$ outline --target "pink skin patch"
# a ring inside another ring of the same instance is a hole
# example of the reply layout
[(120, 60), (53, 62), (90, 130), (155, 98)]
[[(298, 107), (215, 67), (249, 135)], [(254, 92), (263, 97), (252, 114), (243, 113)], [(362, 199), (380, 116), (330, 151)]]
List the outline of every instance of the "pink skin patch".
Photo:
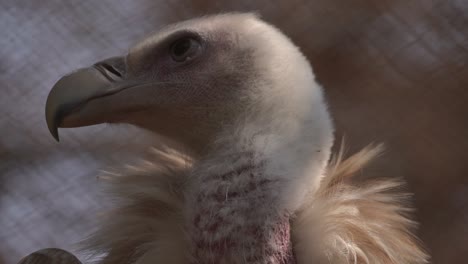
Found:
[(250, 263), (263, 264), (295, 264), (290, 239), (290, 233), (289, 214), (278, 209), (279, 200), (283, 182), (277, 180), (265, 179), (262, 166), (247, 165), (221, 175), (204, 177), (198, 186), (202, 186), (195, 194), (191, 207), (192, 213), (188, 228), (192, 241), (192, 255), (195, 259), (194, 263), (227, 263), (232, 264), (241, 263), (246, 264)]

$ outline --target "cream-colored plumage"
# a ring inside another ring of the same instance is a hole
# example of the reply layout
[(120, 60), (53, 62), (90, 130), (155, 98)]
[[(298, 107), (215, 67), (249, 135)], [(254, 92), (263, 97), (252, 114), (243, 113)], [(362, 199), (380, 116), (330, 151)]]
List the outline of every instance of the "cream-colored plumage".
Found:
[[(344, 264), (352, 263), (363, 264), (418, 264), (427, 263), (427, 256), (421, 248), (419, 240), (412, 234), (415, 224), (409, 217), (408, 194), (401, 191), (402, 182), (389, 179), (383, 179), (362, 183), (353, 182), (352, 177), (361, 170), (381, 152), (382, 146), (368, 146), (356, 154), (344, 159), (343, 148), (329, 165), (316, 195), (310, 197), (298, 211), (292, 221), (293, 247), (298, 264), (317, 263)], [(85, 243), (87, 251), (98, 255), (109, 252), (100, 264), (128, 263), (148, 264), (153, 263), (165, 263), (184, 264), (191, 263), (183, 221), (184, 185), (188, 180), (187, 173), (192, 165), (192, 160), (187, 156), (171, 149), (154, 149), (151, 161), (147, 161), (135, 166), (129, 166), (122, 172), (107, 172), (101, 176), (113, 197), (117, 199), (116, 208), (101, 219), (102, 224), (98, 232)]]
[(397, 180), (389, 179), (377, 179), (366, 183), (353, 181), (353, 176), (359, 172), (382, 151), (382, 145), (370, 146), (344, 160), (344, 147), (330, 163), (317, 193), (306, 202), (297, 215), (292, 226), (295, 240), (295, 248), (299, 263), (321, 263), (340, 264), (344, 263), (373, 264), (400, 264), (427, 263), (428, 257), (422, 249), (420, 242), (412, 233), (417, 224), (410, 219), (411, 208), (409, 204), (409, 194), (401, 191), (403, 183)]
[[(428, 257), (421, 248), (419, 240), (411, 233), (416, 225), (408, 216), (412, 209), (408, 206), (408, 194), (401, 191), (402, 182), (388, 179), (382, 179), (365, 183), (354, 183), (352, 177), (376, 157), (382, 150), (382, 146), (370, 146), (344, 160), (343, 148), (329, 165), (316, 196), (310, 198), (295, 215), (292, 226), (294, 251), (299, 264), (316, 263), (343, 264), (418, 264), (427, 263)], [(183, 230), (183, 195), (187, 174), (192, 165), (190, 157), (169, 148), (153, 149), (150, 161), (142, 162), (136, 166), (128, 166), (118, 172), (106, 172), (100, 176), (112, 197), (116, 199), (115, 208), (102, 216), (99, 231), (83, 243), (83, 249), (91, 255), (107, 255), (98, 262), (104, 264), (127, 263), (136, 263), (140, 264), (161, 263), (190, 264), (187, 237)], [(36, 255), (30, 255), (32, 262)], [(51, 254), (52, 259), (56, 254)]]
[(251, 14), (224, 14), (186, 21), (166, 28), (136, 45), (126, 56), (109, 59), (64, 77), (53, 87), (47, 102), (46, 115), (50, 131), (58, 139), (57, 127), (74, 127), (108, 122), (133, 124), (170, 138), (188, 150), (180, 153), (170, 148), (155, 151), (154, 157), (147, 163), (102, 176), (109, 181), (110, 190), (119, 201), (99, 230), (88, 243), (88, 249), (106, 257), (101, 262), (106, 264), (129, 263), (147, 264), (151, 263), (288, 264), (303, 264), (327, 261), (332, 264), (351, 263), (384, 264), (425, 263), (425, 257), (409, 231), (412, 222), (405, 218), (405, 206), (398, 197), (386, 192), (398, 185), (391, 181), (355, 186), (346, 179), (376, 155), (379, 149), (366, 149), (347, 160), (329, 162), (333, 140), (333, 127), (321, 87), (315, 80), (310, 64), (300, 50), (280, 31)]

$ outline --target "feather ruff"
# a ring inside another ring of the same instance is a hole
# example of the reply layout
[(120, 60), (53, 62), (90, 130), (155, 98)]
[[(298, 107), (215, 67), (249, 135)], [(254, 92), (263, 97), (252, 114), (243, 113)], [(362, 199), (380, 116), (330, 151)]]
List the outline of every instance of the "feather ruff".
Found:
[(183, 250), (188, 248), (183, 226), (183, 219), (182, 210), (184, 202), (184, 189), (187, 171), (192, 167), (192, 161), (189, 157), (170, 149), (166, 148), (161, 150), (153, 149), (151, 162), (146, 161), (138, 166), (128, 166), (121, 173), (105, 172), (100, 178), (106, 182), (106, 189), (116, 205), (115, 209), (102, 215), (98, 231), (82, 243), (82, 248), (93, 260), (96, 256), (100, 256), (99, 264), (124, 264), (133, 263), (137, 264), (164, 263), (184, 264), (189, 262), (188, 254)]
[(342, 147), (338, 154), (330, 163), (318, 190), (304, 205), (295, 218), (293, 224), (294, 245), (298, 263), (363, 264), (417, 264), (428, 263), (428, 257), (422, 249), (419, 240), (412, 234), (417, 224), (408, 217), (412, 210), (407, 206), (410, 195), (400, 190), (403, 184), (401, 181), (390, 179), (381, 179), (362, 184), (352, 183), (352, 177), (383, 151), (382, 145), (367, 147), (347, 159), (343, 159), (344, 152)]
[[(342, 264), (417, 264), (428, 263), (428, 258), (422, 249), (418, 240), (412, 232), (416, 225), (408, 216), (411, 211), (407, 205), (409, 196), (399, 190), (403, 183), (393, 180), (378, 180), (363, 184), (356, 184), (351, 181), (352, 177), (380, 153), (382, 149), (381, 145), (367, 147), (347, 159), (343, 159), (343, 148), (330, 163), (317, 191), (309, 197), (291, 221), (292, 229), (294, 253), (299, 264), (319, 263)], [(103, 215), (98, 231), (84, 242), (85, 248), (91, 255), (103, 256), (98, 263), (105, 264), (133, 263), (138, 264), (161, 263), (186, 264), (193, 261), (188, 253), (189, 244), (184, 229), (184, 217), (183, 212), (185, 185), (192, 162), (190, 158), (171, 149), (154, 150), (154, 156), (151, 162), (145, 162), (138, 166), (130, 166), (122, 173), (107, 172), (101, 178), (108, 182), (110, 195), (115, 198), (116, 206), (112, 211)]]

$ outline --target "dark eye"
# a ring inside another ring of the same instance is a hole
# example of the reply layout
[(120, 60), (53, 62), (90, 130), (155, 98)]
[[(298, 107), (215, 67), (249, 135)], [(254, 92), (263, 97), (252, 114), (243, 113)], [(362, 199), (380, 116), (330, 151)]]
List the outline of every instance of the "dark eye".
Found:
[(190, 37), (187, 37), (176, 40), (171, 46), (170, 49), (170, 53), (173, 60), (179, 62), (183, 62), (191, 59), (196, 55), (197, 55), (200, 49), (200, 43), (195, 39)]

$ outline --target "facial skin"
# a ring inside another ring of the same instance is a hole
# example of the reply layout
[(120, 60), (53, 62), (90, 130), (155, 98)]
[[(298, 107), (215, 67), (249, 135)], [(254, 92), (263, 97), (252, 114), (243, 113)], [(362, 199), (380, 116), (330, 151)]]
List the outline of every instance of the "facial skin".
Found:
[(196, 152), (201, 152), (218, 131), (236, 123), (235, 119), (241, 117), (243, 110), (251, 109), (253, 102), (248, 95), (252, 86), (257, 85), (263, 81), (253, 68), (253, 49), (248, 42), (242, 44), (242, 39), (252, 37), (248, 34), (240, 33), (238, 29), (244, 26), (246, 17), (240, 16), (235, 20), (220, 24), (210, 23), (203, 21), (177, 25), (147, 39), (132, 48), (126, 56), (113, 58), (97, 63), (92, 67), (80, 70), (60, 80), (50, 93), (47, 104), (47, 120), (52, 133), (58, 138), (57, 127), (76, 127), (104, 123), (128, 123), (143, 127), (181, 142)]
[(332, 126), (320, 88), (316, 82), (309, 63), (296, 46), (280, 31), (251, 14), (226, 14), (191, 20), (169, 26), (133, 46), (127, 55), (102, 61), (64, 77), (55, 85), (49, 95), (46, 107), (46, 118), (51, 133), (58, 139), (58, 127), (75, 127), (106, 123), (129, 123), (146, 129), (180, 143), (193, 153), (201, 155), (209, 153), (215, 143), (227, 139), (226, 145), (236, 145), (240, 142), (263, 145), (268, 141), (267, 150), (272, 155), (280, 155), (278, 151), (295, 141), (307, 152), (319, 145), (326, 153), (332, 141)]

